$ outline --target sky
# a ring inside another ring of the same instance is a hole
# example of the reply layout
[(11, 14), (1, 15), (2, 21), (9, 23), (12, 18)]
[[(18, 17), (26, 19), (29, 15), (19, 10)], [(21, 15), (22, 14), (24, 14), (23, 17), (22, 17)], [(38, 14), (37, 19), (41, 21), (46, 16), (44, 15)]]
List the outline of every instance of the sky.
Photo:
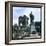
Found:
[(32, 11), (32, 13), (34, 16), (34, 22), (39, 21), (40, 21), (40, 8), (36, 8), (26, 7), (13, 7), (13, 25), (16, 24), (18, 24), (18, 17), (21, 16), (26, 15), (29, 19), (28, 23), (30, 24), (30, 19), (29, 15)]

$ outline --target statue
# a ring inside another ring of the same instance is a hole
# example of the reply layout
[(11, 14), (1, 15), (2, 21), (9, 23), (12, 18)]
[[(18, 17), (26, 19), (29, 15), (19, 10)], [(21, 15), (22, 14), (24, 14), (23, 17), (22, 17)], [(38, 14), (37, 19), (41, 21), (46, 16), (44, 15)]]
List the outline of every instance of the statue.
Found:
[(30, 24), (32, 24), (34, 19), (34, 17), (31, 11), (30, 16)]
[(36, 31), (34, 21), (34, 17), (31, 11), (30, 16), (30, 32), (33, 33), (31, 32)]

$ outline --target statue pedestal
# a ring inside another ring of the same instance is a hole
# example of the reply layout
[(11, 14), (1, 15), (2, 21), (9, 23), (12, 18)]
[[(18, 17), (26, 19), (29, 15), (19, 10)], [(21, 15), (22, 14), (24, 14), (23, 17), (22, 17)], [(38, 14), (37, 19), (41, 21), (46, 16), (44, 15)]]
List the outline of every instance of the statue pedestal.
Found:
[(33, 31), (36, 32), (35, 25), (36, 24), (31, 24), (31, 30), (30, 30), (32, 34)]

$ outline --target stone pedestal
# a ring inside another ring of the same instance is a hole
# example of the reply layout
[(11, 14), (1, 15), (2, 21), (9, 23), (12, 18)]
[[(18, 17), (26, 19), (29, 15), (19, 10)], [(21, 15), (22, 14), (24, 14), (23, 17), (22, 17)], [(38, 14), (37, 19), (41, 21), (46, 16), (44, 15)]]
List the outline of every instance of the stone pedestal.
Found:
[(30, 29), (31, 33), (34, 31), (36, 32), (35, 25), (36, 24), (31, 24), (31, 31)]

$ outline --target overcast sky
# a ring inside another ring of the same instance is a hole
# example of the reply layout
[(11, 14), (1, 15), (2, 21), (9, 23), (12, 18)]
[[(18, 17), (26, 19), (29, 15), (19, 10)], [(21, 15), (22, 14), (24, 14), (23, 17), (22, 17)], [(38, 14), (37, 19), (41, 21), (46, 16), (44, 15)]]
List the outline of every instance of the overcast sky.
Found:
[[(40, 21), (40, 8), (35, 8), (23, 7), (13, 7), (13, 25), (16, 24), (18, 24), (18, 17), (21, 16), (25, 15), (29, 17), (29, 15), (31, 12), (32, 11), (33, 16), (34, 14), (34, 22), (39, 21)], [(29, 22), (30, 25), (30, 17), (28, 22)]]

